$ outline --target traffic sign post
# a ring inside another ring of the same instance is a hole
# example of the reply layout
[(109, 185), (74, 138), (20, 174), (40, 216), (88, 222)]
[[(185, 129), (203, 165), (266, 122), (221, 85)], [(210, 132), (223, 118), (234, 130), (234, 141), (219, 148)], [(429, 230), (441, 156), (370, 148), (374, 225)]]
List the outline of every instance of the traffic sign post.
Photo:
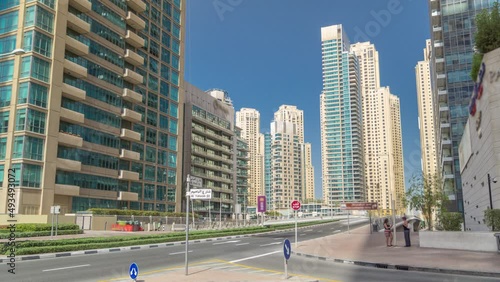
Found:
[(297, 200), (293, 200), (291, 204), (291, 208), (294, 210), (295, 220), (295, 245), (296, 249), (298, 247), (297, 242), (297, 223), (297, 212), (300, 208), (301, 207), (301, 203)]
[(134, 281), (136, 281), (137, 277), (138, 277), (139, 271), (138, 265), (135, 262), (131, 264), (129, 268), (129, 272), (130, 278)]
[(283, 246), (284, 255), (284, 259), (285, 275), (285, 279), (288, 279), (287, 266), (287, 262), (291, 255), (291, 244), (289, 240), (285, 238)]

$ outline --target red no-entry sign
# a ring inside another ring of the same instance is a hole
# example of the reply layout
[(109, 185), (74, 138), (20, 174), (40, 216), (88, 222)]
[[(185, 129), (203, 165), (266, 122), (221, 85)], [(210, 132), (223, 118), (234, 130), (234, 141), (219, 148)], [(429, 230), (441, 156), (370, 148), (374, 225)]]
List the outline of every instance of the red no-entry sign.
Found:
[(298, 200), (294, 200), (293, 202), (292, 200), (291, 207), (294, 210), (299, 210), (301, 206), (301, 204)]

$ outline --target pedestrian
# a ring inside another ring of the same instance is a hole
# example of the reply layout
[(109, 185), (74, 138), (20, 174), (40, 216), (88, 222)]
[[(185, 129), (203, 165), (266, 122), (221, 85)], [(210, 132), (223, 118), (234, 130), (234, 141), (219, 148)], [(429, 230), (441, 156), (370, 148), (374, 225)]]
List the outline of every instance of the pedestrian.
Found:
[(385, 218), (384, 221), (384, 232), (385, 234), (387, 247), (392, 247), (393, 234), (392, 233), (392, 227), (389, 222), (388, 218)]
[(404, 234), (405, 240), (405, 247), (409, 247), (411, 246), (410, 237), (410, 230), (408, 222), (406, 216), (402, 217), (403, 221)]

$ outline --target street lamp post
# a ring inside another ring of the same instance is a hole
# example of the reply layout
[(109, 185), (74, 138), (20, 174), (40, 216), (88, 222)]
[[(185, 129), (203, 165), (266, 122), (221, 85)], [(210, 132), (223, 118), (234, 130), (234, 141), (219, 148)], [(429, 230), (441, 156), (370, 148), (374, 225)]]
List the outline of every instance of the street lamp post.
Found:
[[(491, 182), (496, 183), (497, 181), (496, 177), (493, 178), (493, 180), (488, 172), (487, 178), (488, 178), (489, 200), (490, 204), (490, 209), (494, 209), (493, 208), (492, 194), (491, 189)], [(492, 224), (492, 230), (496, 229), (495, 228)]]

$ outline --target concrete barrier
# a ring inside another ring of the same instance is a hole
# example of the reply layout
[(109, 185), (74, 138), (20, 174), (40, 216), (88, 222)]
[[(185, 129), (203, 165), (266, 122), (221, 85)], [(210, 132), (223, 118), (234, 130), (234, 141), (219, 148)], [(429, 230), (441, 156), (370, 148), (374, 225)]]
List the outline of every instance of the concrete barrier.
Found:
[(476, 232), (432, 231), (420, 231), (419, 233), (420, 247), (429, 248), (451, 249), (473, 251), (497, 252), (497, 242), (493, 232)]

